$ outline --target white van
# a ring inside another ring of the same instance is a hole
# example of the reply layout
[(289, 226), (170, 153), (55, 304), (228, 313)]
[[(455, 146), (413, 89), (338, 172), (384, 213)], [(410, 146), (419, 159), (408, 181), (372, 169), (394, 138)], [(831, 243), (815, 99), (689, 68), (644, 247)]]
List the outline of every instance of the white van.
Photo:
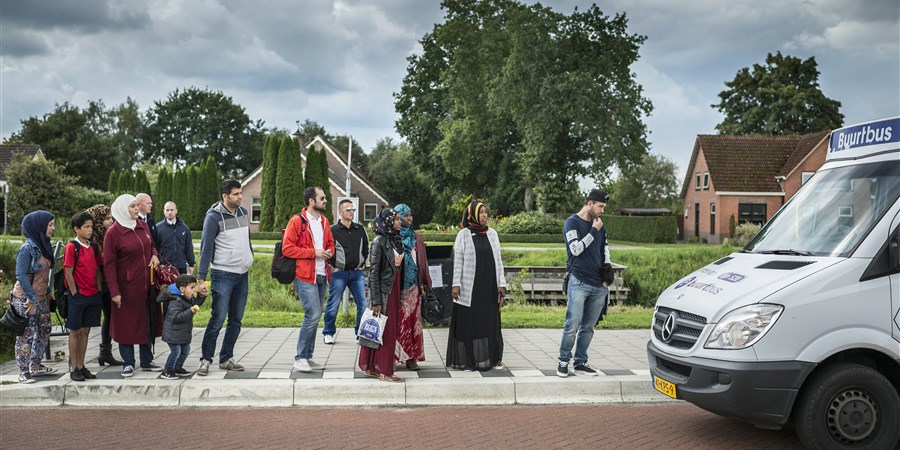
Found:
[(653, 386), (665, 395), (687, 401), (715, 413), (748, 421), (760, 427), (778, 429), (792, 419), (801, 442), (809, 448), (895, 448), (900, 438), (900, 221), (900, 116), (840, 129), (831, 134), (826, 162), (740, 253), (734, 253), (699, 269), (665, 290), (658, 299), (648, 349)]

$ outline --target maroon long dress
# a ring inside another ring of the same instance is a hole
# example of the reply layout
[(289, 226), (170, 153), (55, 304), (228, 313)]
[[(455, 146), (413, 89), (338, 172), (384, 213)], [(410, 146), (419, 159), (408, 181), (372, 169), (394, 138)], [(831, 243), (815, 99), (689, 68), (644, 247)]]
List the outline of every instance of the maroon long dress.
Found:
[[(138, 219), (135, 227), (132, 231), (116, 222), (106, 231), (103, 247), (103, 260), (104, 274), (111, 296), (121, 295), (121, 307), (112, 304), (110, 334), (112, 338), (121, 345), (150, 344), (150, 309), (155, 308), (157, 317), (162, 317), (159, 303), (151, 302), (148, 296), (149, 282), (149, 266), (154, 250), (148, 227), (144, 221)], [(158, 319), (154, 325), (154, 337), (160, 337), (162, 330), (162, 321)]]
[[(399, 315), (399, 326), (398, 343), (395, 356), (396, 361), (403, 363), (408, 360), (425, 361), (423, 327), (421, 313), (421, 295), (420, 286), (424, 284), (431, 287), (432, 283), (426, 253), (424, 240), (419, 233), (415, 233), (416, 242), (414, 248), (415, 256), (418, 272), (418, 283), (401, 292)], [(404, 272), (400, 271), (400, 278)]]
[(387, 304), (383, 309), (383, 313), (387, 318), (382, 339), (384, 344), (376, 350), (360, 346), (359, 365), (364, 372), (372, 371), (378, 374), (393, 375), (395, 366), (395, 353), (399, 331), (400, 292), (402, 287), (402, 271), (397, 270), (395, 274)]

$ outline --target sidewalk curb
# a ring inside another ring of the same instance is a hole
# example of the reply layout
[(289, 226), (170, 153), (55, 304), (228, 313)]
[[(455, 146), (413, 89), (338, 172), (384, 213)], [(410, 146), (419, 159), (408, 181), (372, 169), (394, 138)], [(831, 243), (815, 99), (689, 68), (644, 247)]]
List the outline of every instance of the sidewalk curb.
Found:
[(244, 407), (337, 406), (446, 406), (469, 405), (514, 405), (653, 403), (673, 401), (654, 390), (645, 377), (635, 375), (586, 378), (525, 377), (466, 379), (409, 379), (402, 383), (389, 383), (371, 379), (316, 379), (186, 380), (180, 381), (158, 380), (107, 380), (78, 383), (63, 380), (29, 385), (0, 385), (0, 408), (57, 406), (126, 408), (135, 407)]

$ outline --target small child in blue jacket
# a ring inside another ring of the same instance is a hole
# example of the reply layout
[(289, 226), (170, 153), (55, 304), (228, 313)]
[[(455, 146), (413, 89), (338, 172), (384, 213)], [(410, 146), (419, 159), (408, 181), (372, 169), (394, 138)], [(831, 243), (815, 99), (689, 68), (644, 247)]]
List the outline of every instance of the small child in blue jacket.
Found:
[(196, 278), (190, 275), (184, 274), (177, 277), (176, 282), (160, 293), (157, 298), (157, 302), (168, 302), (161, 339), (169, 345), (170, 353), (160, 378), (171, 380), (190, 376), (191, 372), (184, 369), (183, 365), (190, 351), (190, 345), (192, 337), (193, 317), (198, 311), (208, 294), (208, 289), (205, 283), (198, 288), (198, 283)]

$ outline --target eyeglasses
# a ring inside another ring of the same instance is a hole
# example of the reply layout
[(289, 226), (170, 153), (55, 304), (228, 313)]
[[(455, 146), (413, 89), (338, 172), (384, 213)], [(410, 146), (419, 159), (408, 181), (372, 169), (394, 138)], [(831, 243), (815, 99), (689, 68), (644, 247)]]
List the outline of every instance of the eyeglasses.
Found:
[(345, 209), (346, 212), (354, 212), (357, 210), (353, 208), (348, 208), (350, 209)]

